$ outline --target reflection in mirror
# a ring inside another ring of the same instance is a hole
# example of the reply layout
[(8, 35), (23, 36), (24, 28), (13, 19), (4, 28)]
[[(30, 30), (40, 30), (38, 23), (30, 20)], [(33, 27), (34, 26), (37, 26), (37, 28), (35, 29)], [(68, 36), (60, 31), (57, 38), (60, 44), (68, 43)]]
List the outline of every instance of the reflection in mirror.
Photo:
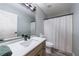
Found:
[(36, 32), (35, 28), (36, 30), (35, 26), (36, 24), (35, 20), (34, 22), (31, 22), (31, 34), (33, 37), (36, 33), (34, 32)]
[(8, 40), (6, 38), (16, 37), (18, 35), (14, 32), (17, 32), (17, 15), (12, 13), (1, 10), (0, 11), (0, 40)]
[(23, 33), (24, 35), (28, 35), (30, 38), (31, 35), (35, 35), (35, 13), (27, 8), (28, 7), (24, 7), (23, 5), (15, 3), (10, 4), (8, 3), (4, 3), (0, 4), (0, 43), (3, 42), (10, 41), (14, 39), (15, 40), (17, 38), (22, 38)]

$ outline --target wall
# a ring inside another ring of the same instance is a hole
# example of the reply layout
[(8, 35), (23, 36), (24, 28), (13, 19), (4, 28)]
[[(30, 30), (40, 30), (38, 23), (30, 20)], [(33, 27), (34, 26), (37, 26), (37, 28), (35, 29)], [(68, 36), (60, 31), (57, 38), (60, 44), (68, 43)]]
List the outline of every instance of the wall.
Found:
[(41, 32), (41, 34), (44, 34), (44, 22), (43, 24), (44, 20), (45, 16), (46, 17), (42, 10), (38, 7), (40, 6), (37, 6), (35, 14), (36, 15), (35, 19), (36, 17), (36, 35), (39, 36)]
[(22, 34), (26, 34), (30, 33), (30, 23), (33, 18), (30, 16), (34, 14), (26, 8), (25, 8), (19, 4), (17, 4), (11, 3), (13, 4), (7, 3), (3, 3), (1, 4), (0, 5), (0, 9), (5, 11), (13, 13), (18, 15), (17, 22), (17, 34), (18, 36)]
[(72, 41), (73, 45), (71, 46), (73, 46), (72, 50), (73, 48), (73, 53), (78, 56), (79, 56), (79, 4), (74, 4), (73, 11), (74, 15), (73, 13), (73, 37), (72, 35), (73, 39), (73, 43)]

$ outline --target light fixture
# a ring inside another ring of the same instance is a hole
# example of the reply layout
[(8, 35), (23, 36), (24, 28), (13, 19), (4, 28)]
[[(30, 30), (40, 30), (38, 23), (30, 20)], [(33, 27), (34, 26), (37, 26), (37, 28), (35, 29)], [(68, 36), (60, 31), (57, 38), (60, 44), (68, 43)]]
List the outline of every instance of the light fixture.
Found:
[(35, 11), (36, 9), (36, 7), (31, 3), (22, 3), (32, 11)]

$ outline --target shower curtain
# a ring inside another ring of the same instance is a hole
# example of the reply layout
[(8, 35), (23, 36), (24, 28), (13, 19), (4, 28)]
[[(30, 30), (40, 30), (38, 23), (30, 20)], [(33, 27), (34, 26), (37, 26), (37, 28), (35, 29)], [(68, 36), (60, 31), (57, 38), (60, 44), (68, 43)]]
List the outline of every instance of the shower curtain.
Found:
[(68, 15), (60, 17), (49, 19), (44, 21), (44, 34), (47, 38), (47, 42), (48, 41), (54, 44), (54, 46), (53, 47), (62, 51), (63, 51), (67, 52), (72, 53), (72, 15)]

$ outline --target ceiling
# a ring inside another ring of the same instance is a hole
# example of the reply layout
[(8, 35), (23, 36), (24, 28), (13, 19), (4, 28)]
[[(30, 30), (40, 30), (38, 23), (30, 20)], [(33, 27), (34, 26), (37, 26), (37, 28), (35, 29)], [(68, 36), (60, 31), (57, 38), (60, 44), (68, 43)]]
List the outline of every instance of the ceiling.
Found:
[(41, 9), (46, 16), (47, 16), (47, 18), (53, 17), (61, 15), (72, 13), (71, 9), (73, 4), (71, 3), (41, 3), (37, 4)]

